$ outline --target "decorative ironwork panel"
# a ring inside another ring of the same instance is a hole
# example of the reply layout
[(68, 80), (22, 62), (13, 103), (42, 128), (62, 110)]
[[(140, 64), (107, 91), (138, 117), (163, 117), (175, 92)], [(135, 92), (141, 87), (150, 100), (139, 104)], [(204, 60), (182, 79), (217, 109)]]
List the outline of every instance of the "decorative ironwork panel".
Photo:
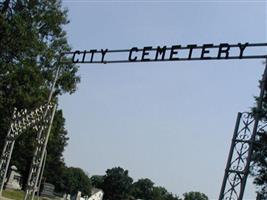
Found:
[(31, 127), (36, 131), (40, 129), (40, 125), (38, 123), (42, 121), (44, 111), (47, 107), (50, 111), (53, 106), (51, 103), (47, 105), (43, 105), (28, 113), (26, 109), (20, 112), (17, 112), (15, 109), (13, 123), (11, 123), (11, 130), (12, 130), (10, 135), (11, 139), (14, 139), (27, 129)]
[(244, 171), (246, 163), (250, 141), (253, 131), (254, 123), (254, 119), (250, 113), (238, 113), (235, 130), (234, 133), (227, 163), (224, 178), (219, 200), (238, 200), (241, 189), (242, 180), (244, 175)]
[(51, 110), (52, 106), (53, 107), (52, 103), (48, 103), (50, 104), (43, 105), (30, 112), (29, 112), (25, 109), (19, 112), (15, 108), (12, 117), (12, 122), (6, 138), (5, 142), (0, 161), (0, 195), (1, 195), (6, 177), (7, 172), (12, 153), (16, 138), (27, 129), (32, 127), (37, 131), (43, 129), (43, 124), (40, 123), (44, 120), (43, 118), (44, 110), (46, 109)]
[(250, 113), (247, 112), (243, 113), (238, 113), (235, 129), (229, 154), (227, 163), (223, 182), (220, 194), (219, 200), (242, 200), (250, 163), (251, 159), (250, 155), (252, 151), (254, 140), (255, 140), (254, 131), (255, 126), (257, 126), (257, 133), (264, 132), (267, 126), (266, 122), (260, 121), (256, 125), (254, 116)]
[(40, 130), (41, 136), (37, 138), (37, 145), (35, 149), (35, 150), (29, 175), (27, 183), (27, 188), (26, 192), (25, 199), (32, 199), (33, 196), (37, 189), (36, 186), (38, 182), (38, 168), (41, 164), (42, 166), (42, 161), (41, 156), (45, 141), (46, 137), (46, 132), (45, 130), (47, 126), (48, 122), (48, 120), (46, 120)]
[(28, 178), (27, 183), (27, 188), (24, 200), (33, 200), (36, 192), (37, 192), (39, 183), (40, 176), (40, 172), (44, 161), (44, 155), (48, 141), (49, 135), (51, 128), (54, 116), (56, 110), (56, 106), (55, 104), (52, 113), (49, 113), (43, 123), (39, 131), (37, 138), (37, 145), (35, 149), (33, 158)]
[(267, 121), (260, 121), (258, 125), (257, 134), (258, 135), (266, 134), (267, 130)]

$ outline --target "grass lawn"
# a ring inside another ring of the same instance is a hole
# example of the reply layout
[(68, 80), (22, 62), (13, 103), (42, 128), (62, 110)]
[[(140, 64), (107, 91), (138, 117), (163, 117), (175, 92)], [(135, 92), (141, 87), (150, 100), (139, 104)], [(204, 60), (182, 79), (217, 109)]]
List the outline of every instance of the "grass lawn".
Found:
[[(15, 200), (23, 200), (24, 198), (25, 193), (24, 191), (16, 190), (4, 190), (2, 194), (3, 196), (4, 197)], [(52, 199), (40, 197), (39, 200), (52, 200)], [(38, 200), (37, 196), (36, 198), (35, 196), (35, 200)], [(55, 199), (57, 198), (53, 199), (53, 200), (57, 200)]]
[(4, 190), (2, 194), (3, 196), (4, 197), (16, 200), (22, 200), (24, 197), (24, 191), (14, 190)]

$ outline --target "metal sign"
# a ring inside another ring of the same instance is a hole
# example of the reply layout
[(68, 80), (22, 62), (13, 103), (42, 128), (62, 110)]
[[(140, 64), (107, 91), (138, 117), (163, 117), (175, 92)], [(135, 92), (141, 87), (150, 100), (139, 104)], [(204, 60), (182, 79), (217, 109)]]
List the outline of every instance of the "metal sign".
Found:
[(141, 48), (133, 47), (130, 49), (113, 50), (105, 49), (78, 50), (69, 52), (65, 52), (61, 53), (60, 63), (92, 63), (105, 64), (109, 63), (146, 62), (174, 61), (182, 61), (205, 60), (235, 59), (252, 59), (267, 58), (267, 43), (242, 43), (234, 44), (222, 43), (218, 45), (210, 44), (204, 44), (199, 46), (195, 44), (190, 44), (185, 46), (179, 45), (174, 45), (169, 47), (165, 46), (159, 46), (155, 47), (151, 46), (146, 46)]

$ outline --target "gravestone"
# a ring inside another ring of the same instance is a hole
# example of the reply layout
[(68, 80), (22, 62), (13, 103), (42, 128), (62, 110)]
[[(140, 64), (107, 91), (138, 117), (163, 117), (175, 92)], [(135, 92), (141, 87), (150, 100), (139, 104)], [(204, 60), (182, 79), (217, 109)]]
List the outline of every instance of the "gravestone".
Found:
[(76, 196), (76, 200), (80, 200), (81, 196), (81, 191), (78, 191)]
[(21, 176), (17, 171), (17, 169), (15, 165), (12, 165), (11, 167), (11, 171), (6, 184), (6, 188), (9, 189), (21, 190), (22, 189), (21, 184)]
[(91, 196), (87, 199), (90, 200), (102, 200), (103, 198), (104, 192), (100, 189), (96, 188), (92, 188), (91, 192)]
[(42, 193), (41, 191), (41, 196), (48, 197), (54, 197), (54, 192), (55, 186), (52, 184), (48, 183), (44, 183), (43, 186)]
[(71, 200), (71, 196), (72, 195), (68, 194), (67, 193), (66, 200)]

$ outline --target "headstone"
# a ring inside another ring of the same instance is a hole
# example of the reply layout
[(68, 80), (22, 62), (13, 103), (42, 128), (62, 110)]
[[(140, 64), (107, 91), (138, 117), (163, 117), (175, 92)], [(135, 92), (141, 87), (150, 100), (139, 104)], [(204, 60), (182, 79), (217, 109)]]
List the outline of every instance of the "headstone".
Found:
[(48, 183), (44, 183), (43, 186), (42, 193), (41, 191), (41, 196), (48, 197), (54, 197), (54, 192), (55, 186), (52, 184)]
[(66, 200), (67, 198), (67, 194), (65, 192), (63, 195), (63, 200)]
[(22, 189), (21, 184), (21, 176), (17, 171), (17, 169), (15, 165), (13, 165), (12, 167), (11, 165), (11, 170), (8, 180), (6, 184), (6, 188), (11, 189), (20, 190)]
[(71, 200), (71, 195), (69, 194), (67, 194), (66, 200)]
[(76, 200), (80, 200), (81, 198), (81, 191), (78, 191), (76, 196)]
[(91, 192), (91, 196), (87, 199), (90, 200), (102, 200), (103, 198), (104, 192), (100, 189), (96, 188), (92, 188)]

